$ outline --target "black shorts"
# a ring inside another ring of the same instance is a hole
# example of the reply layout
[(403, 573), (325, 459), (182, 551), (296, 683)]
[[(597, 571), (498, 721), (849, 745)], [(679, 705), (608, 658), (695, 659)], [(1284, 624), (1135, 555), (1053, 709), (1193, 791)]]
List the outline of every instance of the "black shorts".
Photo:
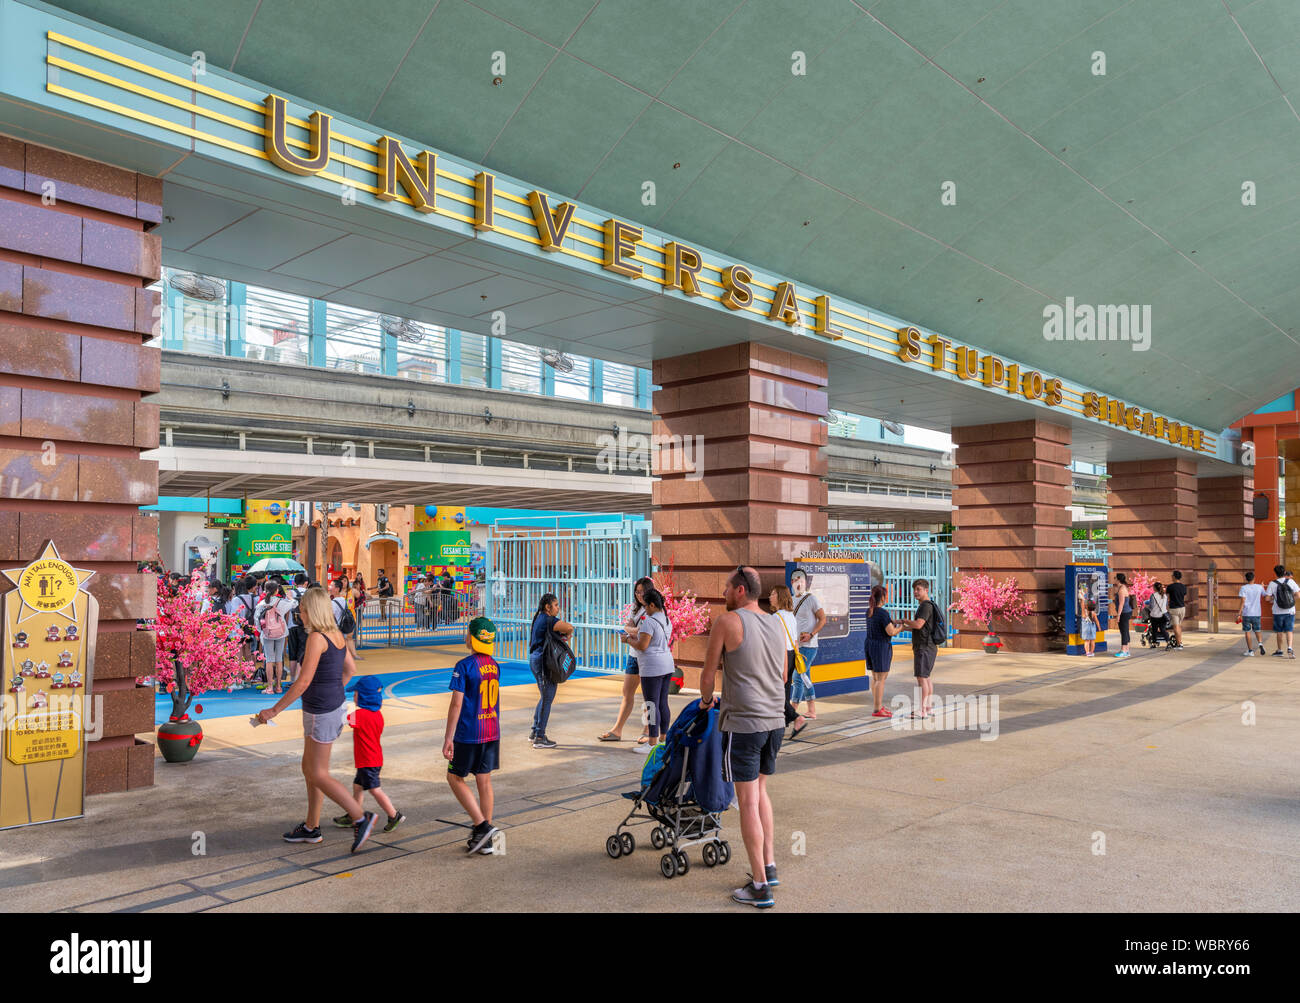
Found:
[(723, 732), (724, 741), (723, 772), (724, 780), (732, 783), (756, 781), (760, 774), (772, 776), (775, 772), (776, 758), (782, 742), (784, 727), (765, 732), (745, 733)]
[(471, 774), (477, 776), (487, 774), (499, 768), (499, 739), (490, 742), (480, 743), (467, 743), (453, 742), (454, 751), (452, 759), (448, 766), (448, 772), (462, 778)]
[(937, 648), (933, 646), (913, 647), (914, 672), (915, 678), (930, 678), (937, 655)]
[(354, 785), (359, 786), (364, 790), (371, 790), (381, 788), (380, 775), (381, 767), (361, 767), (358, 768), (353, 781)]

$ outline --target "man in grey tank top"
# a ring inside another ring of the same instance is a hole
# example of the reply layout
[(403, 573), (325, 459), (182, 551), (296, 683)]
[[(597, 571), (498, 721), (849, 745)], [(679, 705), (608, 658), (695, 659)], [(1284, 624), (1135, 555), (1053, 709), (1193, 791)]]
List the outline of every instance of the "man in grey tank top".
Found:
[(754, 568), (741, 566), (728, 579), (724, 593), (727, 611), (713, 622), (700, 679), (701, 706), (712, 703), (717, 672), (723, 670), (719, 723), (724, 739), (724, 778), (735, 785), (742, 835), (753, 872), (751, 882), (731, 894), (734, 901), (762, 908), (774, 905), (772, 889), (779, 883), (776, 872), (773, 812), (765, 781), (773, 773), (785, 726), (784, 705), (785, 636), (781, 621), (760, 611), (757, 600), (761, 593), (760, 579)]

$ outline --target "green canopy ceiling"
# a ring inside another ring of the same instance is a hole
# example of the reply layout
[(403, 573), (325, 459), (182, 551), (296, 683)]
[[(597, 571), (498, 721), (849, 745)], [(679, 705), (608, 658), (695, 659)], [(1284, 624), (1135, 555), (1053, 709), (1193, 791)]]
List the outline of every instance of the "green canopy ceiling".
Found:
[[(68, 0), (53, 5), (177, 52), (203, 51), (208, 63), (506, 173), (990, 349), (1216, 429), (1300, 384), (1299, 191), (1300, 20), (1295, 0), (660, 0), (390, 0), (361, 7), (349, 0), (223, 0)], [(1152, 347), (1045, 340), (1043, 308), (1069, 298), (1080, 304), (1150, 304)], [(1246, 182), (1253, 183), (1257, 205), (1242, 205)], [(955, 184), (955, 205), (941, 199), (946, 182)]]

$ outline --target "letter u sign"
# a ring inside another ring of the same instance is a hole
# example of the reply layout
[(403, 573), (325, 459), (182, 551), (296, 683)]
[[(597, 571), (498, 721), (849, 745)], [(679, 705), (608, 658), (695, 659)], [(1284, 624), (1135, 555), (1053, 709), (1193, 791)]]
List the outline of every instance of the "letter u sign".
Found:
[(317, 111), (312, 113), (309, 121), (310, 135), (309, 152), (307, 156), (302, 156), (292, 151), (287, 135), (287, 108), (285, 99), (274, 95), (268, 95), (265, 101), (266, 115), (266, 152), (272, 163), (284, 170), (303, 176), (319, 174), (327, 168), (330, 160), (330, 140), (332, 116)]

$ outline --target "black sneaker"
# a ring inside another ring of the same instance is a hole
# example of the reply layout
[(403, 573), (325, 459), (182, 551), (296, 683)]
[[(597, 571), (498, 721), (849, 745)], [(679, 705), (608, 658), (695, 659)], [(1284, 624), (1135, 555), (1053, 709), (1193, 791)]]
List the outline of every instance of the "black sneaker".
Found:
[(530, 730), (528, 738), (528, 742), (531, 744), (536, 740), (537, 734), (535, 730)]
[(1259, 647), (1259, 655), (1266, 655), (1266, 650), (1264, 645), (1260, 644)]
[(543, 735), (536, 738), (533, 743), (533, 748), (538, 749), (551, 749), (557, 747), (558, 744)]
[(770, 888), (778, 887), (780, 883), (777, 876), (777, 869), (775, 864), (770, 864), (765, 866), (766, 885)]
[(1275, 650), (1272, 654), (1273, 657), (1285, 657), (1283, 651), (1279, 649), (1280, 650)]
[(498, 831), (490, 822), (486, 821), (474, 827), (468, 842), (468, 852), (472, 854), (481, 850), (483, 846), (490, 843), (491, 839)]
[(354, 824), (350, 816), (346, 813), (345, 813), (333, 819), (333, 824), (338, 827), (343, 828), (351, 828)]
[(304, 823), (300, 823), (290, 832), (283, 834), (284, 841), (294, 843), (319, 843), (324, 839), (319, 827), (313, 829), (306, 827)]
[(365, 811), (361, 820), (353, 824), (354, 837), (351, 849), (352, 854), (357, 852), (370, 836), (376, 821), (376, 813), (369, 811)]
[(743, 887), (735, 890), (730, 897), (737, 903), (750, 905), (759, 908), (766, 908), (774, 905), (774, 898), (769, 886), (765, 885), (761, 888), (756, 888), (752, 880)]
[(396, 815), (389, 818), (383, 830), (385, 832), (391, 832), (399, 825), (406, 820), (406, 816), (399, 811)]

